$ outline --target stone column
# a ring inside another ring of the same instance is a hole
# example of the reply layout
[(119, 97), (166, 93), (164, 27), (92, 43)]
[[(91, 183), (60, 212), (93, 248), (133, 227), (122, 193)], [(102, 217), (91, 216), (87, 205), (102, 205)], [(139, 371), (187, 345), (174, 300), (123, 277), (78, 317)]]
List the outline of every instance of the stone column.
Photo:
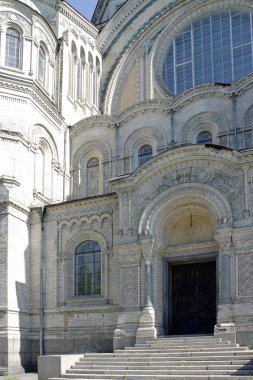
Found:
[(152, 263), (153, 247), (154, 243), (152, 237), (146, 237), (142, 239), (141, 238), (140, 242), (142, 257), (143, 264), (145, 265), (145, 286), (146, 294), (145, 305), (142, 311), (140, 316), (139, 325), (136, 336), (136, 343), (143, 343), (148, 340), (153, 340), (157, 338), (157, 332), (155, 326), (155, 312), (152, 301)]
[(218, 230), (215, 238), (219, 245), (218, 269), (217, 273), (218, 297), (218, 302), (217, 323), (214, 329), (214, 336), (221, 339), (230, 341), (235, 344), (236, 338), (235, 326), (233, 318), (233, 303), (235, 295), (235, 285), (234, 281), (235, 277), (234, 273), (235, 271), (235, 251), (233, 243), (233, 235), (232, 237), (233, 230), (231, 227), (227, 226), (228, 222), (224, 216), (222, 221), (223, 227)]

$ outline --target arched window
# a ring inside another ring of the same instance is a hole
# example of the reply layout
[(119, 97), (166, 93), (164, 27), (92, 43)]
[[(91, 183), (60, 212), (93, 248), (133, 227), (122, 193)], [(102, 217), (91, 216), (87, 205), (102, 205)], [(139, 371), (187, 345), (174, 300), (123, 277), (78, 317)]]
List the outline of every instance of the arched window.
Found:
[(38, 71), (37, 76), (39, 81), (44, 85), (45, 85), (46, 75), (46, 54), (43, 48), (41, 46), (39, 49), (38, 66)]
[(87, 85), (87, 89), (86, 93), (87, 95), (87, 101), (90, 106), (94, 105), (93, 104), (93, 95), (94, 75), (94, 71), (93, 58), (90, 52), (89, 51), (88, 58), (88, 72)]
[(152, 147), (149, 145), (144, 145), (139, 149), (138, 156), (138, 160), (139, 166), (143, 164), (149, 160), (153, 157)]
[(39, 193), (44, 194), (44, 187), (45, 169), (45, 154), (43, 149), (41, 148), (43, 147), (39, 147), (37, 154), (36, 163), (36, 189)]
[(77, 61), (77, 51), (76, 46), (73, 41), (71, 47), (71, 53), (69, 59), (69, 95), (71, 98), (71, 99), (75, 101), (77, 96), (77, 66), (78, 68)]
[(37, 192), (50, 199), (52, 198), (52, 152), (50, 146), (44, 139), (40, 139), (39, 143), (36, 160), (35, 181), (35, 187)]
[(83, 48), (84, 47), (81, 47), (80, 54), (80, 59), (79, 78), (79, 82), (78, 84), (79, 88), (78, 93), (78, 97), (81, 103), (84, 103), (86, 95), (86, 61), (85, 52)]
[(202, 131), (204, 132), (199, 133), (196, 140), (197, 144), (212, 144), (212, 135), (211, 133), (207, 131)]
[(101, 250), (100, 246), (97, 242), (93, 241), (86, 241), (78, 246), (75, 252), (75, 295), (82, 295), (101, 294)]
[(171, 93), (178, 95), (196, 86), (208, 83), (215, 83), (230, 84), (242, 78), (253, 71), (253, 41), (252, 37), (253, 33), (252, 17), (252, 13), (241, 13), (231, 10), (218, 13), (211, 14), (193, 22), (181, 31), (171, 43), (164, 61), (163, 70), (163, 77), (165, 85)]
[(99, 162), (98, 158), (92, 158), (88, 161), (87, 166), (87, 196), (90, 197), (95, 196), (99, 194)]
[(5, 65), (9, 67), (18, 68), (20, 68), (21, 64), (21, 35), (16, 29), (12, 28), (8, 28), (6, 32), (6, 39), (5, 60)]
[(98, 109), (99, 105), (99, 94), (100, 82), (101, 70), (100, 63), (98, 57), (96, 57), (96, 70), (95, 75), (94, 92), (94, 104)]

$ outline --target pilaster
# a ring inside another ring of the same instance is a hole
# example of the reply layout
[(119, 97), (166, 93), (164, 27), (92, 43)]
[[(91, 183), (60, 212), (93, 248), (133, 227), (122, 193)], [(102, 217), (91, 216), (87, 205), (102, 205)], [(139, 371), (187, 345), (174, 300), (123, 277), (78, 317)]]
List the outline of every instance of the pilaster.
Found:
[(139, 324), (136, 337), (136, 343), (143, 343), (148, 340), (153, 340), (157, 338), (157, 332), (155, 326), (155, 312), (152, 301), (152, 274), (153, 252), (154, 242), (151, 236), (147, 235), (140, 240), (141, 251), (142, 255), (142, 264), (145, 268), (145, 305), (141, 313)]

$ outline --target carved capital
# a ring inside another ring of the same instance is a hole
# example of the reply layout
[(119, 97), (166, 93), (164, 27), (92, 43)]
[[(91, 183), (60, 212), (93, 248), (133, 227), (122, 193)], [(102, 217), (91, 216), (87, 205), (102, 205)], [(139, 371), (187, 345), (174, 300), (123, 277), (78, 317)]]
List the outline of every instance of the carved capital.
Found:
[(141, 259), (146, 263), (151, 263), (152, 261), (154, 245), (154, 241), (151, 234), (149, 232), (149, 234), (145, 236), (142, 235), (140, 241), (139, 240), (141, 252)]

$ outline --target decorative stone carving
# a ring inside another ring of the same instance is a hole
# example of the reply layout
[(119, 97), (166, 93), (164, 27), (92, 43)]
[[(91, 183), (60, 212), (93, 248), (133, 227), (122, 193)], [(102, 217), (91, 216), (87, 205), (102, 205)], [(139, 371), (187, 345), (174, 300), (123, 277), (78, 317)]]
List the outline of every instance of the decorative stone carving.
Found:
[[(241, 216), (244, 208), (243, 176), (232, 175), (226, 172), (210, 167), (201, 167), (197, 166), (193, 167), (184, 168), (167, 173), (157, 173), (156, 177), (152, 178), (152, 182), (148, 186), (144, 186), (141, 191), (138, 192), (136, 196), (135, 225), (136, 225), (144, 207), (157, 197), (157, 195), (181, 185), (189, 183), (189, 184), (194, 183), (202, 184), (210, 186), (210, 189), (216, 189), (227, 198), (234, 212), (234, 214), (238, 219)], [(221, 215), (221, 219), (231, 217), (225, 214)]]
[[(69, 30), (74, 30), (77, 36), (82, 36), (88, 43), (92, 45), (93, 40), (91, 38), (87, 37), (87, 32), (91, 37), (95, 38), (97, 36), (97, 32), (94, 32), (94, 29), (88, 27), (88, 23), (87, 25), (82, 22), (80, 22), (80, 19), (78, 20), (71, 14), (62, 8), (62, 11), (71, 19), (73, 19), (73, 21), (71, 21), (66, 18), (65, 17), (60, 20), (60, 24), (64, 29)], [(80, 28), (78, 28), (75, 24), (75, 23), (78, 24), (79, 23), (80, 24)], [(82, 32), (84, 31), (85, 33)]]
[(108, 213), (112, 212), (113, 209), (118, 207), (117, 202), (102, 202), (99, 204), (91, 200), (91, 202), (82, 202), (67, 206), (59, 206), (59, 208), (56, 208), (47, 214), (46, 219), (48, 221), (52, 220), (56, 220), (60, 221), (63, 220), (67, 221), (75, 217), (79, 218), (96, 214)]
[(198, 114), (193, 117), (186, 123), (182, 129), (181, 136), (181, 143), (183, 143), (187, 141), (190, 141), (190, 135), (194, 128), (202, 124), (206, 124), (210, 123), (215, 125), (218, 129), (218, 132), (227, 132), (229, 131), (229, 127), (228, 122), (224, 116), (220, 114), (212, 112), (204, 112), (199, 114)]
[(218, 252), (219, 251), (219, 247), (216, 241), (209, 241), (209, 242), (199, 243), (188, 244), (177, 246), (167, 246), (165, 250), (163, 250), (159, 251), (161, 255), (166, 257), (169, 256), (181, 256), (186, 255), (186, 256), (190, 255), (194, 255), (202, 253)]
[(125, 307), (134, 306), (138, 306), (140, 302), (139, 301), (139, 266), (135, 266), (131, 265), (131, 266), (122, 267), (121, 271), (122, 285), (121, 283), (122, 293), (122, 306)]
[(50, 59), (54, 64), (54, 48), (49, 40), (48, 36), (46, 34), (41, 28), (37, 27), (35, 27), (34, 34), (34, 36), (39, 43), (41, 42), (41, 41), (45, 43), (45, 44), (49, 50), (50, 58)]
[(72, 237), (70, 241), (68, 241), (65, 247), (66, 252), (74, 252), (78, 245), (87, 240), (94, 240), (99, 243), (102, 249), (102, 250), (106, 251), (108, 248), (108, 243), (106, 239), (101, 233), (96, 231), (91, 230), (89, 231), (82, 231), (73, 237)]
[(155, 127), (144, 127), (138, 130), (137, 130), (130, 135), (126, 141), (123, 147), (122, 154), (128, 154), (132, 152), (134, 144), (139, 140), (141, 139), (150, 138), (154, 140), (156, 144), (154, 144), (158, 147), (159, 146), (164, 146), (167, 144), (166, 137), (163, 131), (162, 130)]
[(32, 143), (36, 145), (39, 144), (39, 140), (40, 138), (44, 138), (48, 143), (49, 144), (51, 149), (52, 149), (53, 159), (57, 161), (58, 163), (58, 152), (57, 147), (55, 142), (49, 133), (46, 128), (40, 125), (36, 125), (34, 126), (33, 126), (30, 132), (30, 138)]
[(139, 251), (138, 251), (134, 253), (126, 253), (118, 255), (118, 258), (121, 265), (127, 265), (139, 263), (141, 258), (141, 255)]
[(252, 297), (253, 287), (253, 267), (252, 262), (253, 254), (247, 253), (245, 254), (240, 254), (238, 258), (238, 296), (241, 297)]
[(72, 165), (74, 167), (78, 166), (82, 158), (90, 152), (95, 151), (101, 152), (103, 161), (110, 161), (111, 159), (111, 153), (110, 148), (106, 142), (102, 141), (95, 140), (84, 145), (77, 151), (74, 157)]
[(0, 27), (2, 27), (4, 23), (11, 21), (12, 22), (20, 26), (23, 31), (24, 31), (26, 36), (31, 36), (32, 32), (32, 23), (30, 22), (24, 17), (18, 14), (11, 12), (3, 11), (5, 12), (0, 12)]

